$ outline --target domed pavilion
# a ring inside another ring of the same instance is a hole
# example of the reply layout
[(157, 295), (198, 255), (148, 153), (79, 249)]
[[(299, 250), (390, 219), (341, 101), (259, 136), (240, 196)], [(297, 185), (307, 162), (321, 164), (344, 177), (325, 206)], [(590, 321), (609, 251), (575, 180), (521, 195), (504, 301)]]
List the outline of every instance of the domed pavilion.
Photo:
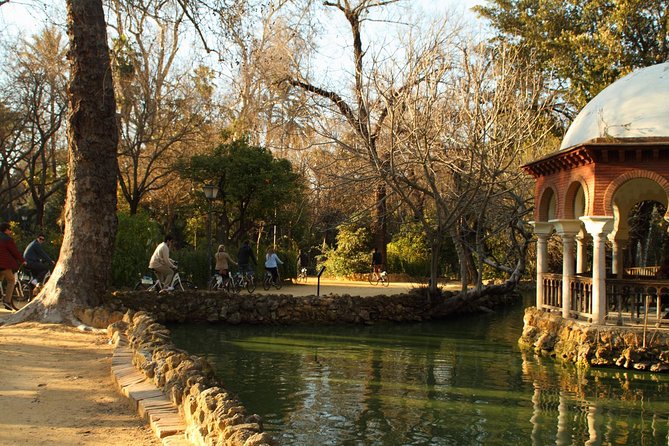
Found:
[[(634, 71), (610, 85), (585, 106), (569, 128), (558, 151), (524, 166), (525, 171), (536, 177), (535, 195), (534, 230), (537, 240), (537, 282), (536, 305), (539, 309), (561, 312), (563, 318), (581, 319), (597, 323), (633, 323), (643, 311), (660, 324), (662, 304), (669, 304), (669, 283), (655, 278), (658, 267), (642, 268), (638, 265), (624, 265), (624, 255), (630, 236), (629, 216), (639, 202), (654, 200), (667, 208), (669, 193), (669, 62)], [(557, 233), (562, 241), (562, 274), (548, 273), (547, 241)]]

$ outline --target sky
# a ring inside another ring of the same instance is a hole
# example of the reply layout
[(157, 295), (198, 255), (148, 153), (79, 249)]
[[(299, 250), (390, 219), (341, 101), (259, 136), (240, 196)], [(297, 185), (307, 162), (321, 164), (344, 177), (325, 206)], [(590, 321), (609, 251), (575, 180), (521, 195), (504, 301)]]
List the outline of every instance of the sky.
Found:
[[(341, 80), (350, 77), (352, 69), (352, 64), (350, 46), (350, 31), (342, 16), (333, 12), (331, 16), (339, 22), (339, 28), (331, 31), (321, 40), (319, 50), (313, 61), (314, 75), (326, 82)], [(0, 6), (0, 39), (5, 32), (11, 35), (21, 34), (27, 36), (37, 33), (45, 24), (44, 18), (47, 14), (54, 18), (59, 16), (52, 11), (61, 8), (60, 15), (64, 21), (64, 0), (45, 2), (41, 0), (11, 0), (6, 4)], [(460, 17), (467, 23), (467, 27), (475, 33), (481, 33), (482, 24), (471, 10), (474, 5), (485, 4), (485, 0), (411, 0), (411, 5), (418, 10), (424, 11), (424, 16), (428, 17), (432, 15), (441, 16), (445, 14), (456, 17)], [(384, 33), (388, 27), (384, 24), (367, 22), (364, 26), (369, 27), (366, 31), (372, 29), (371, 33), (364, 36), (366, 45), (372, 39), (380, 34), (386, 45), (392, 46), (394, 35), (390, 32)], [(59, 24), (65, 34), (65, 27), (64, 22)], [(49, 4), (46, 8), (43, 3)], [(45, 8), (50, 9), (46, 13)]]
[[(44, 6), (35, 6), (41, 2), (33, 0), (10, 0), (10, 2), (0, 7), (0, 28), (13, 33), (23, 32), (29, 34), (34, 32), (40, 28), (43, 22), (40, 18), (44, 15)], [(437, 12), (450, 11), (464, 14), (465, 18), (474, 22), (476, 17), (470, 10), (473, 6), (485, 3), (485, 0), (413, 0), (413, 3), (428, 12), (432, 11)], [(50, 0), (53, 5), (46, 8), (52, 8), (64, 7), (64, 0), (56, 1)]]

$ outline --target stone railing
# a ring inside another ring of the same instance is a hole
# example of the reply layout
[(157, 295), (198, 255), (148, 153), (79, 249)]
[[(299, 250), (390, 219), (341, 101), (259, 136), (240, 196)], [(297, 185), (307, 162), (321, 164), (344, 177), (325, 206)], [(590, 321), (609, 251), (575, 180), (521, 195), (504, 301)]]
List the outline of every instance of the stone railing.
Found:
[[(663, 312), (669, 301), (669, 280), (653, 279), (619, 279), (607, 278), (606, 283), (606, 296), (607, 302), (605, 319), (607, 323), (614, 323), (618, 325), (648, 325), (652, 324), (659, 328), (664, 322), (669, 327), (669, 319), (664, 319)], [(569, 311), (570, 317), (576, 319), (589, 320), (592, 316), (592, 278), (584, 276), (573, 276), (570, 281)], [(542, 309), (558, 313), (562, 313), (562, 274), (544, 274), (543, 280), (544, 302)]]
[(185, 351), (175, 348), (171, 342), (169, 330), (146, 313), (128, 311), (121, 321), (110, 324), (109, 329), (112, 338), (122, 332), (126, 333), (133, 355), (132, 363), (178, 407), (186, 422), (186, 438), (196, 445), (249, 446), (269, 446), (275, 444), (270, 436), (262, 431), (261, 417), (254, 414), (248, 415), (243, 405), (229, 392), (220, 386), (212, 367), (205, 359), (190, 355)]
[(560, 312), (562, 308), (562, 274), (544, 273), (542, 281), (543, 291), (543, 308), (546, 309)]
[(646, 266), (644, 267), (635, 267), (625, 268), (624, 272), (626, 276), (637, 277), (655, 277), (661, 266)]

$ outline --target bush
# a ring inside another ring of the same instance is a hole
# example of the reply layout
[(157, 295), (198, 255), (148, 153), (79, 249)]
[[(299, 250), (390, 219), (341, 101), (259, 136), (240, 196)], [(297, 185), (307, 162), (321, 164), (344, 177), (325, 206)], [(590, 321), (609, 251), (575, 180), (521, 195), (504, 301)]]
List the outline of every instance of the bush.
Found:
[[(180, 275), (183, 280), (190, 280), (199, 287), (205, 287), (208, 283), (210, 277), (209, 272), (209, 268), (207, 264), (207, 246), (196, 249), (188, 248), (184, 248), (177, 250), (173, 248), (170, 252), (171, 257), (178, 262)], [(215, 265), (214, 254), (215, 247), (213, 247), (211, 255), (212, 263), (212, 272)]]
[(155, 248), (160, 241), (160, 229), (157, 223), (149, 218), (146, 214), (142, 213), (131, 215), (124, 212), (118, 212), (118, 228), (112, 262), (112, 285), (119, 288), (134, 286), (141, 275), (147, 273), (149, 260)]
[(368, 228), (356, 228), (350, 225), (339, 225), (338, 230), (336, 248), (325, 248), (322, 263), (326, 268), (326, 271), (329, 276), (349, 276), (356, 273), (362, 273), (369, 272), (371, 263), (370, 245), (371, 237)]
[(426, 240), (424, 232), (418, 223), (410, 223), (402, 226), (399, 233), (394, 236), (392, 241), (387, 246), (387, 268), (389, 272), (398, 273), (404, 273), (414, 277), (421, 277), (429, 275), (430, 271), (430, 250)]

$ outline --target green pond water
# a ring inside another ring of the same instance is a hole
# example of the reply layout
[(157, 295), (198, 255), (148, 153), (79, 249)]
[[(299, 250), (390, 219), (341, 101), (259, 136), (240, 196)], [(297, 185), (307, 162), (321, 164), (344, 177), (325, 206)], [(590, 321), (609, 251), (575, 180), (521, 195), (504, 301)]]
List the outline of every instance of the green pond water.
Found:
[(194, 354), (204, 356), (214, 364), (225, 388), (237, 394), (249, 412), (262, 415), (265, 429), (283, 446), (361, 445), (667, 445), (669, 441), (669, 376), (609, 369), (585, 371), (519, 351), (517, 344), (522, 328), (522, 308), (520, 304), (504, 312), (422, 324), (359, 326), (283, 327), (205, 325), (170, 326), (176, 344)]

